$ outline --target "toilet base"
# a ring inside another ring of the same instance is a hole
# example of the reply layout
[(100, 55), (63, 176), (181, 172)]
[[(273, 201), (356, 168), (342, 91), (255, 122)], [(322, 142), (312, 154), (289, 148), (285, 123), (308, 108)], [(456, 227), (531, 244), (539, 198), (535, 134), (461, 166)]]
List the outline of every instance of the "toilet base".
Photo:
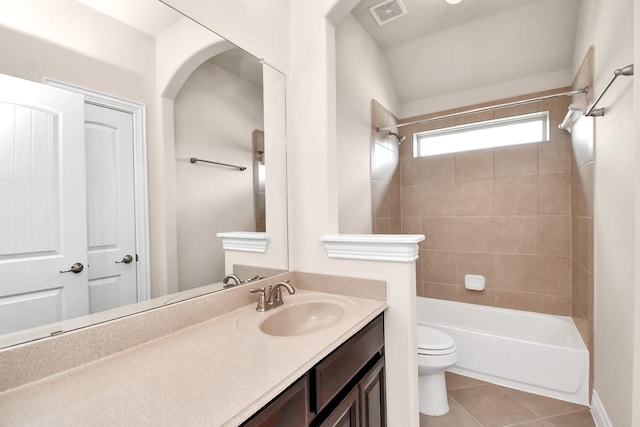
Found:
[(449, 409), (446, 386), (445, 375), (444, 370), (439, 372), (419, 376), (419, 405), (420, 413), (432, 416), (440, 416), (448, 413)]

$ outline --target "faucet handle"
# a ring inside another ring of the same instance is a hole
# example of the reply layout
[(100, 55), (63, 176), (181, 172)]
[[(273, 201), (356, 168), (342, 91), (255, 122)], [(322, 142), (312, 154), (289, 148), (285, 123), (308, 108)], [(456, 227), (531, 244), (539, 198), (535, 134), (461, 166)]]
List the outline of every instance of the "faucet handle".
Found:
[(266, 311), (266, 304), (265, 287), (258, 288), (260, 289), (253, 288), (248, 291), (251, 293), (259, 293), (259, 299), (258, 304), (256, 308), (256, 311), (262, 312)]

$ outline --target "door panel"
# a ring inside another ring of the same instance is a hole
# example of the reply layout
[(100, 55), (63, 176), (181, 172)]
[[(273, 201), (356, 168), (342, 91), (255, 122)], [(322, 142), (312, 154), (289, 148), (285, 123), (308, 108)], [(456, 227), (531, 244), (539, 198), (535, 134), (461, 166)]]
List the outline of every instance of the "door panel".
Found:
[[(88, 212), (88, 240), (90, 303), (92, 313), (137, 302), (135, 234), (133, 139), (133, 120), (131, 114), (104, 107), (86, 104), (85, 132), (87, 156)], [(128, 254), (134, 260), (129, 263), (121, 262)]]
[(84, 101), (83, 96), (33, 82), (0, 74), (0, 322), (0, 334), (83, 315), (88, 313), (87, 268), (78, 273), (61, 273), (75, 263), (87, 265), (86, 244), (86, 200), (84, 130)]

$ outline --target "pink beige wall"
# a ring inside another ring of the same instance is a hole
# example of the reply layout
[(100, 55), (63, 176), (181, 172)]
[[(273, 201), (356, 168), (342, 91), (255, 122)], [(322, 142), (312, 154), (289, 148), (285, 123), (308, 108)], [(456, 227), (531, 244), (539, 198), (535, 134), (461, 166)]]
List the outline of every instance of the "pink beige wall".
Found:
[[(402, 128), (408, 141), (400, 147), (401, 229), (403, 233), (425, 233), (417, 266), (417, 295), (560, 315), (571, 315), (572, 306), (571, 273), (571, 143), (569, 133), (556, 129), (568, 110), (569, 97), (560, 97), (535, 103)], [(550, 142), (419, 158), (413, 158), (411, 140), (413, 132), (538, 111), (550, 111)], [(483, 292), (467, 291), (464, 287), (464, 274), (480, 274), (486, 277), (486, 288)], [(530, 94), (522, 98), (534, 97), (564, 90)], [(427, 116), (404, 118), (407, 123)], [(496, 104), (513, 100), (497, 100)], [(480, 107), (475, 105), (460, 110)]]

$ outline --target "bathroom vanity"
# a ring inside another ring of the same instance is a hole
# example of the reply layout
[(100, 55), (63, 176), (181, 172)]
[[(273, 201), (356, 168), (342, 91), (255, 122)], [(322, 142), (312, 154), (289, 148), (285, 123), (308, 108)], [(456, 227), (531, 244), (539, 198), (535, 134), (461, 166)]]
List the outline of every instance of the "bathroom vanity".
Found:
[(253, 427), (280, 426), (385, 426), (384, 344), (383, 316), (380, 315), (350, 339), (316, 365), (288, 389), (262, 409), (242, 426)]
[[(255, 312), (257, 299), (245, 286), (160, 308), (164, 323), (197, 315), (197, 311), (210, 309), (224, 299), (227, 310), (223, 313), (151, 340), (57, 373), (46, 375), (0, 392), (0, 425), (196, 425), (227, 426), (250, 425), (279, 425), (264, 421), (280, 416), (285, 426), (315, 425), (343, 418), (347, 425), (384, 425), (384, 354), (383, 313), (387, 307), (383, 282), (296, 273), (286, 273), (279, 280), (290, 279), (296, 290), (296, 295), (284, 295), (284, 305), (266, 313)], [(92, 331), (74, 331), (50, 338), (37, 345), (25, 343), (22, 348), (0, 350), (0, 370), (3, 374), (38, 369), (27, 360), (28, 352), (41, 351), (44, 365), (56, 358), (81, 359), (82, 351), (97, 352), (124, 339), (125, 334), (140, 332), (118, 327), (118, 322), (142, 321), (138, 326), (150, 334), (154, 324), (145, 319), (158, 315), (158, 310), (95, 326), (102, 329), (99, 335), (103, 341), (82, 347), (81, 335)], [(259, 330), (269, 317), (282, 316), (288, 307), (300, 306), (312, 308), (317, 303), (344, 305), (346, 312), (328, 327), (303, 332), (277, 328), (266, 332)], [(76, 336), (74, 348), (63, 347), (64, 336)], [(362, 418), (375, 417), (380, 421), (362, 424)], [(268, 279), (256, 286), (267, 286), (277, 280)], [(11, 352), (24, 351), (16, 357)]]

